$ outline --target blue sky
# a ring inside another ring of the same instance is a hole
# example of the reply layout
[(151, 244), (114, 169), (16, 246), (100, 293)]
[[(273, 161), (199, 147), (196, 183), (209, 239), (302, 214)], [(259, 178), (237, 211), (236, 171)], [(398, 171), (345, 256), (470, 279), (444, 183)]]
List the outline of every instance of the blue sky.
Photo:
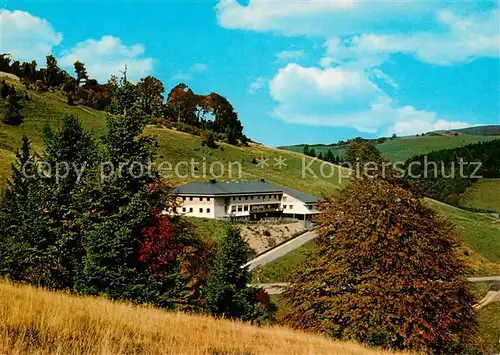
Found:
[(0, 49), (24, 60), (34, 59), (43, 64), (45, 55), (53, 52), (62, 67), (69, 69), (77, 58), (85, 63), (91, 76), (104, 81), (126, 63), (133, 80), (150, 74), (162, 80), (168, 90), (182, 80), (197, 93), (217, 92), (229, 99), (238, 113), (248, 136), (269, 145), (319, 142), (328, 143), (355, 136), (373, 137), (395, 133), (402, 135), (482, 124), (500, 124), (500, 47), (498, 2), (448, 1), (425, 2), (326, 1), (234, 1), (88, 1), (9, 1), (0, 14), (2, 38)]

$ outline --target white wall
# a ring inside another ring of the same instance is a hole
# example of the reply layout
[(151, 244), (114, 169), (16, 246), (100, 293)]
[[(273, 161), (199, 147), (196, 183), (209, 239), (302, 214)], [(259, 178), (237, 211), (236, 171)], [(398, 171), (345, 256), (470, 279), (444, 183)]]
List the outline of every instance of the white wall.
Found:
[[(237, 217), (244, 217), (249, 216), (252, 206), (259, 205), (278, 205), (282, 207), (285, 214), (293, 214), (304, 215), (317, 213), (317, 211), (308, 209), (306, 205), (301, 201), (286, 193), (266, 193), (264, 194), (242, 195), (222, 197), (204, 196), (188, 196), (180, 197), (179, 201), (180, 206), (177, 211), (178, 213), (193, 217), (208, 218), (221, 218), (231, 215)], [(241, 212), (237, 209), (241, 206)], [(206, 212), (208, 208), (211, 212)], [(232, 210), (234, 205), (235, 211)]]
[(309, 210), (303, 201), (301, 201), (290, 195), (284, 192), (281, 204), (283, 209), (283, 213), (288, 214), (299, 214), (303, 215), (308, 214), (313, 214), (317, 212), (316, 210)]
[(209, 218), (216, 218), (216, 203), (214, 197), (191, 197), (182, 197), (184, 198), (183, 202), (182, 199), (177, 211), (181, 214), (192, 217)]

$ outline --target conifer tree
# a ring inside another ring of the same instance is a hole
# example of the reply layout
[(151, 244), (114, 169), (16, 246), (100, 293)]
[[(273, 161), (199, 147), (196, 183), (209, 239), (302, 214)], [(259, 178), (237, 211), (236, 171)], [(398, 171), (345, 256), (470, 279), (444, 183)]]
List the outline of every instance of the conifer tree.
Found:
[[(148, 186), (155, 180), (154, 174), (139, 174), (133, 167), (146, 166), (154, 159), (155, 147), (153, 138), (141, 135), (146, 121), (140, 117), (127, 116), (122, 118), (108, 116), (107, 133), (104, 139), (106, 147), (106, 161), (103, 171), (96, 172), (93, 180), (89, 182), (81, 196), (81, 202), (86, 211), (82, 219), (83, 231), (83, 242), (85, 249), (84, 268), (77, 288), (82, 291), (94, 294), (106, 294), (110, 297), (148, 301), (147, 290), (150, 286), (139, 262), (139, 251), (143, 238), (141, 231), (151, 217), (153, 207)], [(101, 173), (107, 178), (100, 180)]]
[(23, 136), (23, 146), (16, 154), (17, 158), (12, 167), (11, 179), (0, 203), (0, 274), (8, 276), (13, 280), (27, 282), (33, 284), (51, 287), (59, 287), (56, 275), (60, 273), (60, 265), (58, 261), (59, 250), (55, 247), (56, 243), (56, 234), (51, 224), (51, 220), (44, 206), (44, 202), (48, 200), (50, 195), (38, 173), (40, 171), (37, 160), (30, 154), (30, 141)]
[(320, 224), (317, 241), (318, 251), (314, 258), (290, 277), (292, 284), (282, 297), (291, 305), (286, 321), (294, 327), (327, 333), (334, 338), (354, 340), (388, 348), (409, 350), (428, 353), (463, 353), (473, 348), (476, 334), (473, 305), (473, 298), (468, 289), (464, 266), (455, 251), (458, 241), (450, 223), (441, 219), (410, 192), (380, 179), (355, 179), (337, 196), (330, 199), (323, 207), (319, 219)]
[(216, 317), (235, 318), (247, 321), (262, 321), (272, 315), (272, 310), (269, 303), (261, 303), (259, 299), (263, 294), (263, 291), (254, 287), (247, 286), (251, 279), (251, 275), (247, 268), (241, 266), (247, 261), (248, 249), (246, 242), (242, 239), (239, 229), (233, 225), (229, 225), (225, 236), (221, 239), (215, 261), (215, 268), (213, 276), (209, 280), (205, 298), (207, 311)]
[(45, 165), (49, 170), (45, 172), (44, 183), (51, 196), (45, 203), (45, 209), (50, 216), (53, 227), (57, 233), (57, 241), (55, 245), (61, 252), (59, 260), (63, 274), (58, 277), (61, 287), (67, 287), (72, 288), (81, 267), (83, 253), (82, 238), (79, 221), (83, 212), (80, 202), (74, 197), (83, 187), (86, 177), (96, 164), (97, 158), (97, 147), (92, 134), (84, 129), (81, 122), (74, 116), (70, 115), (62, 118), (61, 126), (56, 130), (47, 125), (44, 130), (44, 139), (45, 147), (43, 156)]

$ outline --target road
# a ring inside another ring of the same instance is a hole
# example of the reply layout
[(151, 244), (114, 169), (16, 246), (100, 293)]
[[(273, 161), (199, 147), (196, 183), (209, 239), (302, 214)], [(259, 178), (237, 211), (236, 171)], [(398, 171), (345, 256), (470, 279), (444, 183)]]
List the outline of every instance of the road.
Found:
[(309, 231), (295, 238), (288, 241), (283, 244), (264, 253), (246, 263), (244, 266), (251, 270), (259, 266), (262, 266), (285, 255), (316, 237), (316, 231)]
[[(257, 287), (262, 288), (270, 295), (274, 295), (281, 294), (283, 290), (283, 288), (289, 285), (289, 283), (262, 283), (258, 284), (252, 284)], [(489, 291), (488, 293), (475, 307), (481, 308), (488, 304), (492, 302), (499, 301), (500, 299), (500, 291)], [(487, 277), (472, 277), (468, 278), (468, 282), (483, 282), (500, 281), (500, 276), (489, 276)]]

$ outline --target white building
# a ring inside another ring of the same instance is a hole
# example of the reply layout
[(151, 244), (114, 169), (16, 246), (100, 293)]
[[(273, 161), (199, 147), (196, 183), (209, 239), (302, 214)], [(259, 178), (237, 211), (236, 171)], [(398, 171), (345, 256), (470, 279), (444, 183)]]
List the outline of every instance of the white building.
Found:
[(178, 198), (179, 206), (177, 212), (189, 216), (207, 218), (227, 218), (231, 217), (242, 218), (248, 218), (256, 220), (267, 217), (290, 217), (305, 220), (318, 213), (315, 207), (319, 198), (294, 190), (281, 187), (262, 181), (220, 182), (211, 181), (210, 183), (194, 182), (188, 183), (176, 189), (175, 194)]

